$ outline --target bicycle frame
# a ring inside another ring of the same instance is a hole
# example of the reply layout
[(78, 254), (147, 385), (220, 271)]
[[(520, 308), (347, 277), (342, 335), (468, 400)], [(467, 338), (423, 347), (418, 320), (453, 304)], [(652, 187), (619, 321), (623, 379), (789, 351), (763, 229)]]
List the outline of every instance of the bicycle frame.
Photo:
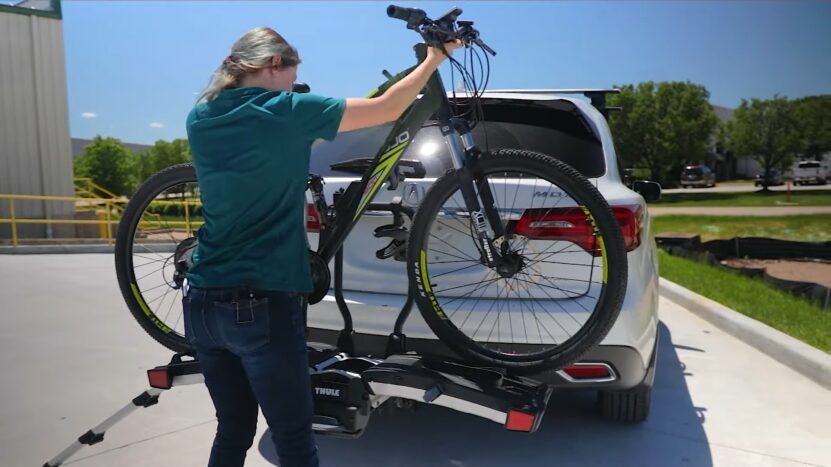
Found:
[[(372, 162), (363, 175), (360, 182), (354, 183), (336, 201), (334, 207), (336, 214), (333, 222), (329, 223), (326, 215), (321, 213), (321, 226), (318, 253), (327, 264), (341, 247), (345, 240), (424, 123), (435, 113), (441, 132), (448, 144), (455, 169), (461, 169), (473, 162), (479, 156), (473, 138), (465, 123), (453, 118), (451, 108), (438, 69), (428, 81), (421, 98), (412, 104), (396, 122)], [(495, 237), (505, 235), (488, 185), (485, 181), (473, 189), (473, 175), (470, 171), (460, 170), (464, 200), (471, 214), (475, 218), (474, 227), (481, 240), (489, 266), (493, 266), (499, 258), (499, 252), (492, 247), (487, 232), (489, 223)], [(395, 75), (370, 93), (369, 98), (378, 97), (415, 69), (415, 65)], [(426, 44), (418, 44), (414, 47), (419, 64), (426, 58)], [(485, 207), (486, 214), (482, 214), (476, 191), (481, 198)]]

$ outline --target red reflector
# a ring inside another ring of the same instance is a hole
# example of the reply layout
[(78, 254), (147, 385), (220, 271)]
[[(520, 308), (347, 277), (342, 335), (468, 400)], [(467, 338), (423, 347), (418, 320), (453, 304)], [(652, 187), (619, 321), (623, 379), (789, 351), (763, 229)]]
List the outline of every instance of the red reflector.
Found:
[(521, 431), (530, 432), (533, 428), (535, 420), (535, 415), (516, 410), (510, 410), (508, 413), (507, 421), (505, 426), (507, 430), (516, 431)]
[(609, 368), (605, 365), (580, 364), (582, 365), (574, 365), (563, 368), (564, 372), (574, 379), (597, 379), (610, 377), (611, 375)]
[(306, 227), (307, 232), (320, 232), (320, 221), (319, 216), (313, 204), (309, 203), (307, 204)]
[(167, 389), (171, 388), (172, 384), (172, 378), (167, 369), (162, 368), (158, 369), (152, 369), (147, 371), (148, 378), (150, 386), (156, 388), (163, 389)]

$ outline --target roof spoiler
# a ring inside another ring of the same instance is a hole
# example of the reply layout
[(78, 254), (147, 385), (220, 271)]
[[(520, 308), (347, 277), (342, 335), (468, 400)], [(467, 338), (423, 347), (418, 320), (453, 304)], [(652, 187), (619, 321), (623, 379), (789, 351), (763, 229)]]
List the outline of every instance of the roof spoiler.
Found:
[(619, 94), (621, 89), (612, 88), (610, 89), (513, 89), (487, 90), (487, 92), (500, 93), (533, 94), (581, 94), (590, 100), (591, 104), (607, 118), (610, 111), (621, 111), (622, 107), (611, 107), (606, 105), (606, 94)]

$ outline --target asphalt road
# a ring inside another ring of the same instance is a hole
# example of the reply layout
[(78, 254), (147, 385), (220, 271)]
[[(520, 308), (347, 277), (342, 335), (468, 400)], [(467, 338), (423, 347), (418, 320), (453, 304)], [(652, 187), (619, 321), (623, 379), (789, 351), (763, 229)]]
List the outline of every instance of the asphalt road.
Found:
[[(533, 435), (509, 433), (496, 424), (442, 408), (424, 407), (416, 412), (374, 417), (366, 434), (356, 441), (318, 437), (322, 465), (329, 466), (605, 466), (764, 466), (831, 465), (831, 393), (820, 386), (662, 298), (658, 370), (650, 419), (640, 426), (605, 422), (594, 415), (592, 393), (556, 393), (539, 431)], [(126, 310), (116, 285), (111, 255), (0, 255), (0, 466), (39, 466), (146, 389), (145, 369), (167, 362), (170, 354), (146, 336)], [(66, 465), (120, 467), (174, 465), (178, 467), (205, 466), (215, 426), (211, 404), (204, 386), (185, 386), (163, 393), (159, 405), (137, 411), (107, 432), (104, 442), (81, 450)], [(275, 456), (262, 418), (254, 447), (249, 452), (248, 466), (275, 466)]]

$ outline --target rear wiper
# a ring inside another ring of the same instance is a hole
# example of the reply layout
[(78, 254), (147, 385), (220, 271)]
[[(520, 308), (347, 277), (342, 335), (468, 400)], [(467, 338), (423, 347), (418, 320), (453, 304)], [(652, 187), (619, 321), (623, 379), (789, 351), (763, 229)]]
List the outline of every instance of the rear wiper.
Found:
[(359, 174), (365, 173), (373, 161), (373, 158), (356, 158), (329, 165), (331, 169), (337, 171), (341, 171)]

